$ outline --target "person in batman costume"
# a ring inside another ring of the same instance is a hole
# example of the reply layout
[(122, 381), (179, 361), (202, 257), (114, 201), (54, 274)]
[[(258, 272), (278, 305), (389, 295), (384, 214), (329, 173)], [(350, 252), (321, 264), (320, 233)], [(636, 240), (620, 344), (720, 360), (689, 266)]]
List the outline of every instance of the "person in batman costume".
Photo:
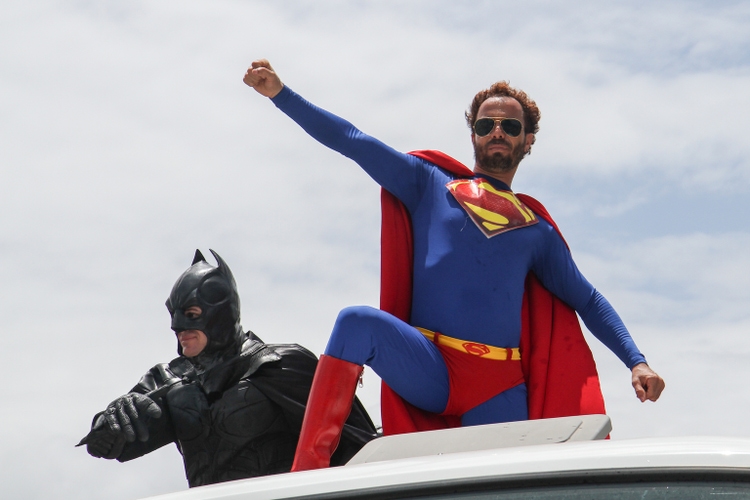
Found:
[[(94, 417), (91, 432), (80, 442), (92, 456), (126, 462), (174, 442), (183, 457), (189, 487), (290, 471), (317, 360), (314, 354), (297, 344), (266, 344), (250, 331), (245, 332), (240, 323), (240, 302), (235, 282), (229, 267), (217, 253), (211, 250), (218, 264), (214, 268), (197, 249), (192, 265), (177, 280), (166, 303), (178, 341), (178, 357), (168, 363), (159, 364), (150, 369), (128, 393), (116, 399)], [(356, 401), (345, 426), (341, 443), (331, 463), (343, 465), (367, 442), (378, 435), (362, 404)]]

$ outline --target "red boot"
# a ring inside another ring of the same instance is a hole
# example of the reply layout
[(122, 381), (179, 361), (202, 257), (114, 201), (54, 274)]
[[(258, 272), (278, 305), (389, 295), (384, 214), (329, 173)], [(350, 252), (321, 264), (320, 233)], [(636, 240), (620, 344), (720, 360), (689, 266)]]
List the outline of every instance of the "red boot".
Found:
[(291, 471), (299, 471), (329, 467), (331, 456), (338, 446), (343, 426), (351, 411), (357, 382), (362, 374), (363, 366), (326, 355), (321, 355), (313, 380), (307, 404), (293, 465)]

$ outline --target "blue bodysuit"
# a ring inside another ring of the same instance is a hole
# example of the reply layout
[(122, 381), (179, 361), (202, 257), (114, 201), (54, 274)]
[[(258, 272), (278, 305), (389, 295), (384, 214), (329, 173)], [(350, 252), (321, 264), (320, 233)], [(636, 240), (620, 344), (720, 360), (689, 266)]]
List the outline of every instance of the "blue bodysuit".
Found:
[[(456, 177), (421, 158), (399, 152), (360, 131), (348, 122), (313, 105), (285, 86), (272, 101), (316, 140), (355, 161), (381, 186), (397, 197), (406, 207), (411, 217), (414, 243), (413, 292), (410, 325), (378, 309), (362, 306), (347, 308), (339, 315), (325, 354), (354, 363), (368, 365), (403, 398), (424, 410), (439, 413), (445, 409), (449, 395), (448, 372), (436, 346), (411, 325), (417, 326), (456, 338), (495, 346), (517, 347), (520, 343), (522, 298), (527, 274), (532, 271), (547, 289), (577, 311), (590, 331), (630, 368), (645, 361), (621, 320), (609, 303), (579, 272), (564, 241), (550, 224), (541, 219), (537, 223), (488, 238), (474, 223), (445, 185)], [(526, 419), (526, 387), (522, 384), (504, 392), (464, 414), (461, 424), (468, 425)], [(509, 187), (499, 180), (484, 177), (496, 190), (510, 191)]]

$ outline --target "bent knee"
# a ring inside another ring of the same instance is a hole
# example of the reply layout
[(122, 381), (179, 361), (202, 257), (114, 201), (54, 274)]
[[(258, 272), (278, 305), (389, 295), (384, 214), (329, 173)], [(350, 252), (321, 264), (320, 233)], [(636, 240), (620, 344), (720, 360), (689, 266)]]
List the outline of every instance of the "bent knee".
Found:
[(339, 313), (330, 337), (325, 353), (351, 361), (350, 357), (357, 358), (357, 362), (363, 361), (371, 356), (374, 338), (387, 322), (388, 314), (378, 309), (368, 306), (351, 306), (344, 309)]
[(370, 306), (351, 306), (342, 310), (338, 316), (331, 335), (331, 341), (335, 341), (346, 338), (369, 338), (382, 328), (386, 321), (385, 317), (386, 313)]
[(353, 331), (369, 327), (374, 324), (382, 322), (383, 311), (369, 306), (349, 306), (340, 311), (335, 324), (334, 330), (340, 329)]

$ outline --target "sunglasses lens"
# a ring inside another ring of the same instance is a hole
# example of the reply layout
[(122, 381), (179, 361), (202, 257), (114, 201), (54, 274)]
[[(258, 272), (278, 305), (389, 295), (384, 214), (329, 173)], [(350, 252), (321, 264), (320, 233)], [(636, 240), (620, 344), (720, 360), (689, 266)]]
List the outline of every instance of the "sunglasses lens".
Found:
[(495, 123), (493, 119), (489, 118), (480, 118), (475, 122), (474, 129), (476, 136), (483, 137), (491, 133), (494, 128)]
[(505, 119), (501, 121), (501, 126), (505, 133), (512, 137), (516, 137), (520, 134), (522, 129), (522, 125), (520, 121), (515, 119)]
[[(511, 137), (515, 137), (519, 136), (522, 130), (522, 124), (519, 120), (512, 118), (507, 118), (503, 119), (498, 119), (504, 132)], [(480, 118), (475, 122), (474, 129), (476, 136), (483, 137), (491, 133), (495, 126), (496, 120), (492, 118)]]

